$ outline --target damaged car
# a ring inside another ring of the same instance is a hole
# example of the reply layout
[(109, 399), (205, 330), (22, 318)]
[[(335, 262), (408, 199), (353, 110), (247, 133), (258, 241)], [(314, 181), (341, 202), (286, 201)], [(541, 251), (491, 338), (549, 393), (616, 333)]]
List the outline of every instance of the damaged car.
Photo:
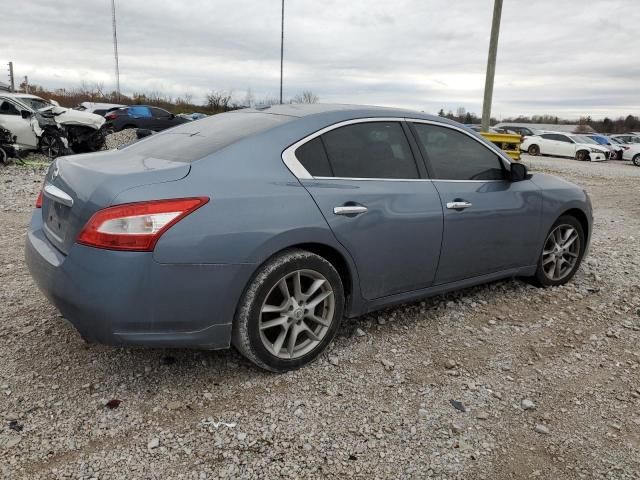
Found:
[(6, 165), (10, 163), (12, 158), (18, 158), (18, 150), (15, 145), (16, 138), (12, 135), (10, 131), (0, 126), (0, 164)]
[(34, 95), (3, 93), (0, 97), (0, 126), (10, 131), (16, 138), (16, 146), (23, 150), (37, 150), (51, 158), (70, 153), (79, 153), (96, 151), (104, 148), (105, 141), (104, 118), (98, 115), (62, 107), (54, 101), (47, 101)]

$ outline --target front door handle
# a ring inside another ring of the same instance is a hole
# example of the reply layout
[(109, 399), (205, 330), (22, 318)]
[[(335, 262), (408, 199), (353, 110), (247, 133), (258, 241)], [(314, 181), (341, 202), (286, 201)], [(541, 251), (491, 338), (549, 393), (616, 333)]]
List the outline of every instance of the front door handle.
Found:
[(447, 209), (462, 210), (471, 207), (472, 205), (471, 203), (464, 201), (452, 201), (454, 202), (450, 202), (446, 203)]
[(333, 211), (335, 215), (355, 215), (367, 212), (368, 211), (367, 207), (360, 205), (349, 205), (343, 206), (334, 207)]

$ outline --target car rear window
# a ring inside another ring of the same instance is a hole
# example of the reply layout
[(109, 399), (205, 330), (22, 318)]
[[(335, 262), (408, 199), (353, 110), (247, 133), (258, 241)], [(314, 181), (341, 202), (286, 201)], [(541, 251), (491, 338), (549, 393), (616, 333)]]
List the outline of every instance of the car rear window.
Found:
[(127, 151), (141, 156), (188, 163), (198, 160), (238, 141), (253, 135), (258, 134), (293, 120), (295, 117), (260, 113), (245, 113), (231, 112), (216, 115), (194, 122), (190, 122), (151, 136), (139, 142), (126, 147)]

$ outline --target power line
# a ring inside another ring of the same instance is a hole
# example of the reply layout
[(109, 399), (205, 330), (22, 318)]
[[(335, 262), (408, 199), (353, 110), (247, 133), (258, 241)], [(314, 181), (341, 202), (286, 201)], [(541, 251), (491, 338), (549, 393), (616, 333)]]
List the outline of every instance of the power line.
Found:
[(120, 88), (119, 67), (117, 37), (116, 23), (116, 19), (115, 0), (111, 0), (112, 12), (112, 21), (113, 43), (115, 66), (116, 88), (117, 97), (119, 101), (120, 95)]

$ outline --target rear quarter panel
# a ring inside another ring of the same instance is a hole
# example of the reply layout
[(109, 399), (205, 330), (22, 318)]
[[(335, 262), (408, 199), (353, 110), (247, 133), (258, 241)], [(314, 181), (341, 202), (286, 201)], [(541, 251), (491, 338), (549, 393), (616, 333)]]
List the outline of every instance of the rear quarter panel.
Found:
[(209, 196), (210, 202), (175, 225), (162, 236), (154, 251), (154, 259), (161, 263), (177, 263), (260, 264), (275, 253), (285, 248), (302, 243), (318, 243), (332, 247), (342, 255), (353, 270), (352, 276), (357, 276), (352, 259), (335, 238), (317, 206), (307, 191), (284, 165), (281, 158), (282, 150), (296, 139), (297, 133), (287, 132), (284, 139), (275, 132), (271, 131), (231, 145), (205, 158), (192, 163), (189, 175), (180, 181), (139, 187), (122, 192), (113, 203), (124, 203), (153, 199), (198, 196)]

